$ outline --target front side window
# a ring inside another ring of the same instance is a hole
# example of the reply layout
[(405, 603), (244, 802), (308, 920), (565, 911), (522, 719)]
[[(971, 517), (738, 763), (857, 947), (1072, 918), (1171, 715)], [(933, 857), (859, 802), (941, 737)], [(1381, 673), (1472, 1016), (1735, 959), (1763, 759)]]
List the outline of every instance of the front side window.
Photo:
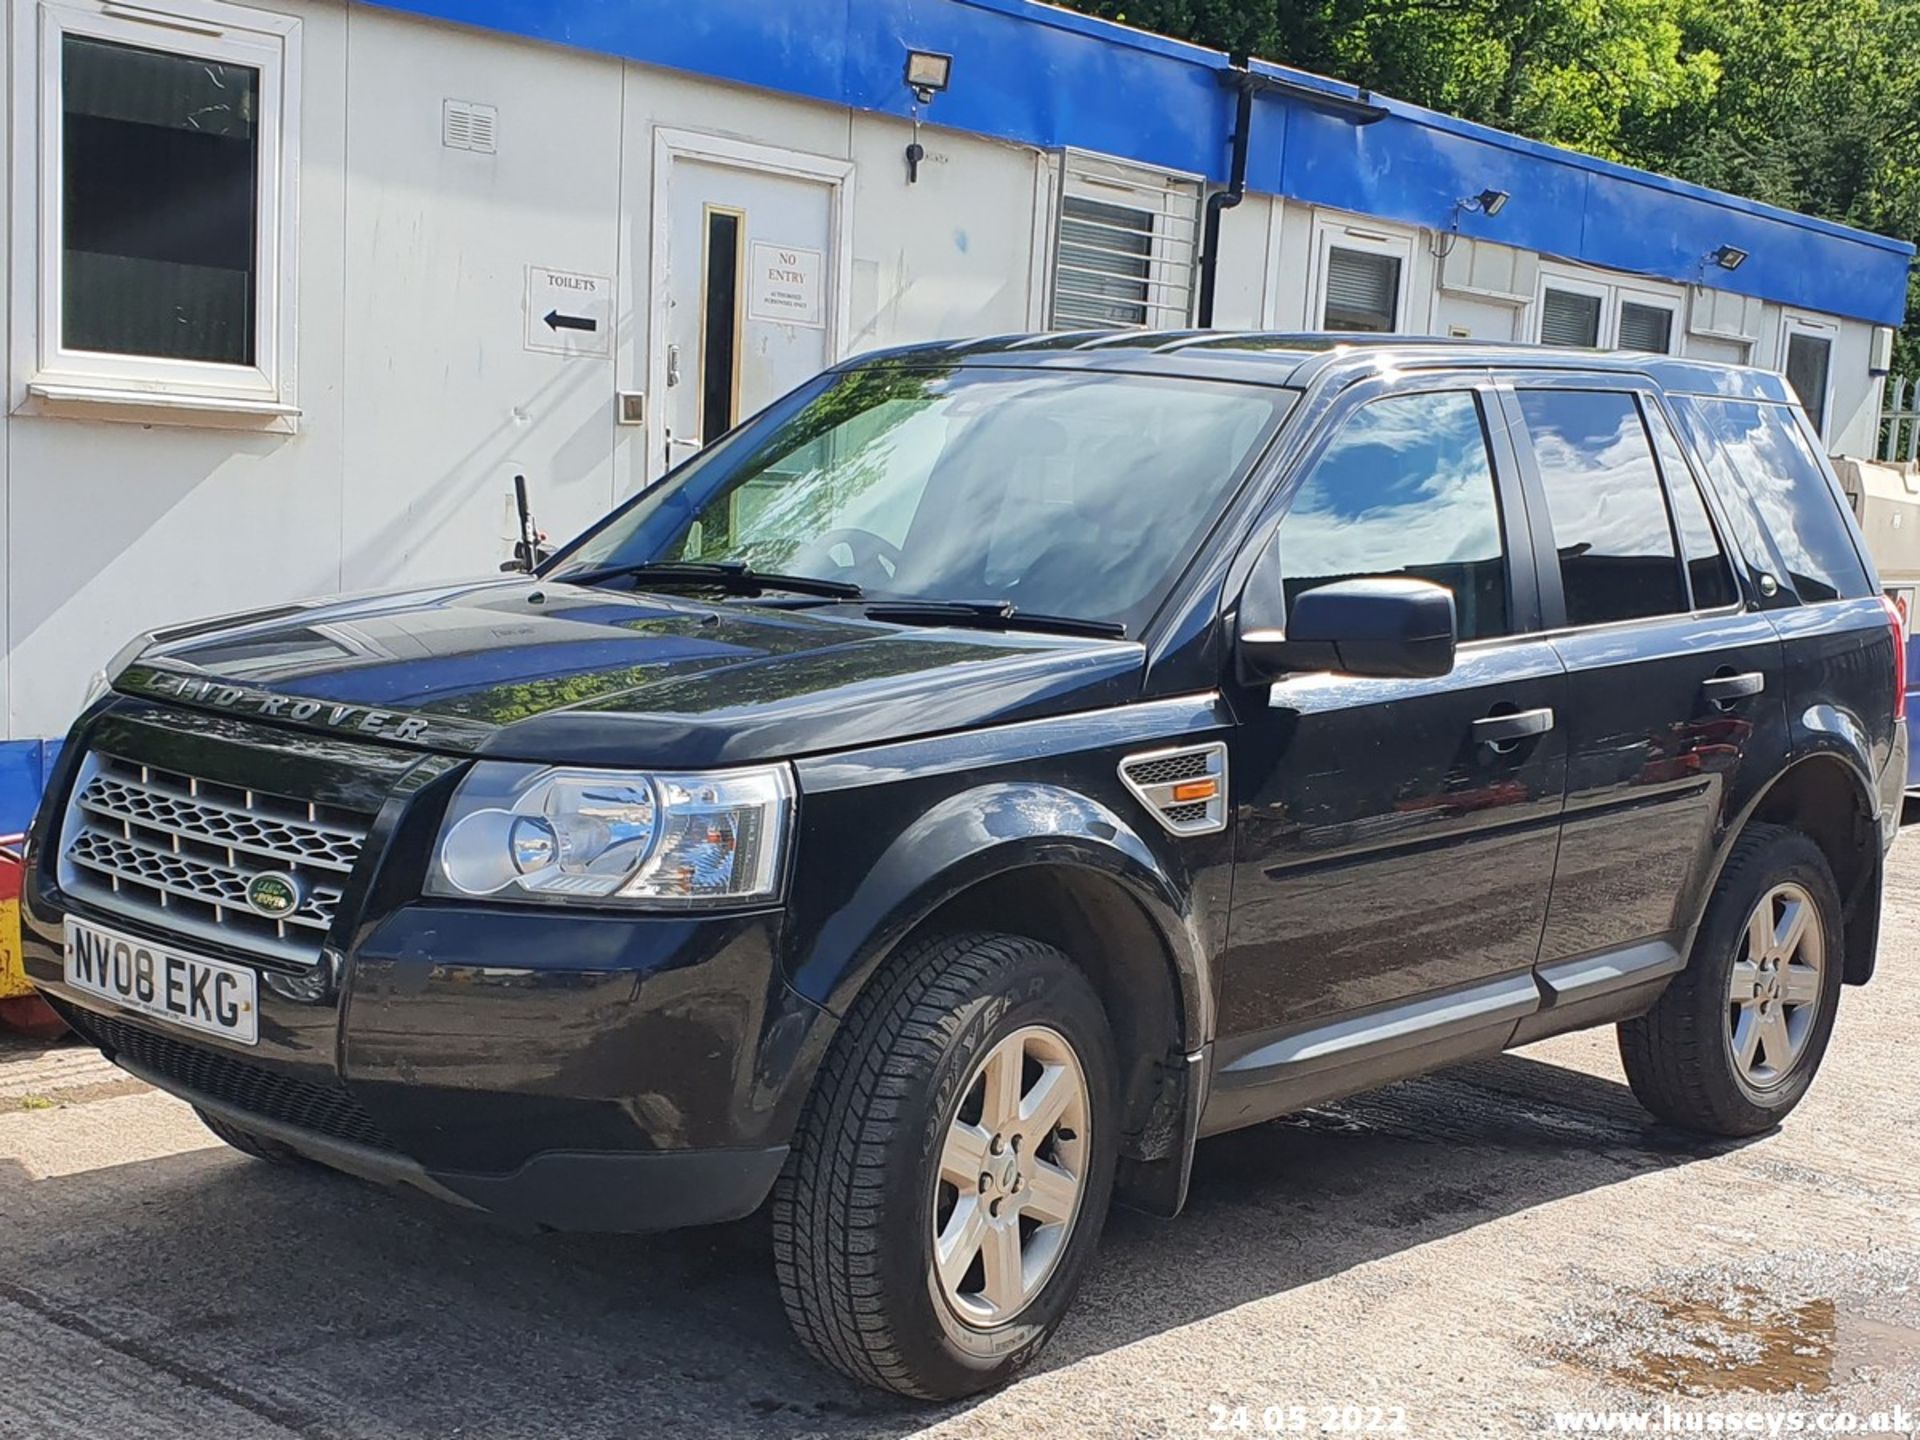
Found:
[(758, 571), (853, 583), (870, 599), (1006, 601), (1023, 611), (1142, 626), (1162, 599), (1293, 402), (1290, 392), (1268, 388), (1116, 374), (873, 367), (824, 376), (679, 472), (566, 552), (557, 574), (658, 562), (746, 564)]
[(16, 175), (15, 205), (38, 216), (37, 362), (28, 389), (60, 398), (62, 387), (138, 387), (141, 393), (179, 390), (208, 401), (225, 394), (292, 414), (280, 380), (290, 369), (294, 242), (290, 211), (297, 164), (296, 126), (284, 107), (298, 58), (299, 21), (211, 0), (175, 0), (165, 11), (72, 0), (43, 0), (38, 9), (45, 35), (36, 82), (43, 173)]
[(1663, 486), (1635, 397), (1622, 391), (1523, 390), (1517, 395), (1545, 493), (1559, 562), (1568, 623), (1591, 625), (1683, 612), (1688, 608)]
[(1444, 585), (1454, 592), (1460, 639), (1469, 641), (1510, 632), (1506, 561), (1494, 477), (1478, 402), (1471, 392), (1432, 392), (1388, 397), (1366, 404), (1345, 421), (1299, 485), (1279, 530), (1279, 558), (1288, 604), (1301, 592), (1345, 579), (1406, 575)]

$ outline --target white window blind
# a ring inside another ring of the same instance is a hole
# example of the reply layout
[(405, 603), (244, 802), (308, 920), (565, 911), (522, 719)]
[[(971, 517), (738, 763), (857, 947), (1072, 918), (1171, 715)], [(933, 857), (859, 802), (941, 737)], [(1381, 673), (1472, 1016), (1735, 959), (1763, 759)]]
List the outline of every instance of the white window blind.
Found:
[(1617, 345), (1619, 349), (1660, 353), (1670, 353), (1673, 312), (1667, 308), (1624, 301), (1620, 310)]
[(1600, 296), (1548, 288), (1543, 295), (1540, 331), (1540, 342), (1547, 345), (1580, 348), (1592, 348), (1598, 345), (1602, 301)]
[(1191, 322), (1199, 239), (1200, 192), (1197, 182), (1070, 151), (1063, 156), (1061, 201), (1050, 324), (1055, 329), (1104, 328), (1182, 328)]
[(1323, 326), (1329, 330), (1383, 333), (1395, 329), (1402, 264), (1397, 256), (1330, 246), (1328, 251)]

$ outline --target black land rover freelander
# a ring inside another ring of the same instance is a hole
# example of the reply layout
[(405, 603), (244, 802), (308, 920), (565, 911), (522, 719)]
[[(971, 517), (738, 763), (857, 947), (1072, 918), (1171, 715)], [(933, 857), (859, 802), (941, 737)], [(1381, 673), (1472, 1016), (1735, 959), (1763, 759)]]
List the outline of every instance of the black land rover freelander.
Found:
[(769, 1200), (780, 1291), (806, 1346), (851, 1376), (915, 1396), (954, 1397), (999, 1382), (1043, 1346), (1084, 1275), (1111, 1200), (1176, 1213), (1198, 1138), (1571, 1028), (1616, 1023), (1632, 1089), (1662, 1119), (1713, 1136), (1762, 1132), (1795, 1107), (1827, 1048), (1842, 988), (1872, 975), (1885, 852), (1907, 770), (1900, 634), (1827, 463), (1778, 377), (1669, 359), (1383, 339), (1124, 334), (1049, 336), (915, 348), (844, 365), (770, 408), (577, 539), (532, 576), (270, 611), (168, 630), (129, 647), (73, 731), (33, 836), (24, 906), (28, 970), (78, 1031), (128, 1070), (186, 1099), (234, 1147), (268, 1160), (308, 1159), (550, 1227), (636, 1231), (742, 1217)]

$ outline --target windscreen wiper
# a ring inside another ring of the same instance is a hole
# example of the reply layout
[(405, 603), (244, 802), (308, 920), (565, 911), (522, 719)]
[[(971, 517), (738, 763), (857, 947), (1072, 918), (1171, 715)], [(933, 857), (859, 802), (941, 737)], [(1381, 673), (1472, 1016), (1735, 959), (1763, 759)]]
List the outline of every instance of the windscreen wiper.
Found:
[(869, 618), (903, 625), (952, 625), (988, 629), (1019, 629), (1104, 638), (1124, 638), (1127, 630), (1122, 623), (1024, 611), (1008, 600), (971, 601), (934, 599), (873, 601), (863, 608)]
[(636, 588), (718, 588), (740, 594), (755, 594), (770, 590), (840, 599), (857, 600), (864, 596), (861, 587), (851, 583), (807, 576), (760, 572), (743, 561), (713, 562), (649, 562), (592, 569), (575, 574), (556, 574), (550, 578), (569, 584), (591, 585), (617, 579), (633, 579)]

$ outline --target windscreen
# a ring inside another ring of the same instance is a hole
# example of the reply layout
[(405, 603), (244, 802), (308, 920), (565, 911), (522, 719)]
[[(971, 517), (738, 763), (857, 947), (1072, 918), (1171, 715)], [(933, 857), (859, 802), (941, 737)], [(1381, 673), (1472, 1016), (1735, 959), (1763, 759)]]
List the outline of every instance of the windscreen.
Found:
[(1151, 615), (1289, 408), (1291, 393), (1263, 387), (1126, 374), (873, 366), (821, 377), (613, 517), (563, 555), (555, 579), (612, 566), (668, 562), (746, 564), (757, 572), (856, 583), (868, 599), (1006, 601), (1027, 612), (1139, 626)]

